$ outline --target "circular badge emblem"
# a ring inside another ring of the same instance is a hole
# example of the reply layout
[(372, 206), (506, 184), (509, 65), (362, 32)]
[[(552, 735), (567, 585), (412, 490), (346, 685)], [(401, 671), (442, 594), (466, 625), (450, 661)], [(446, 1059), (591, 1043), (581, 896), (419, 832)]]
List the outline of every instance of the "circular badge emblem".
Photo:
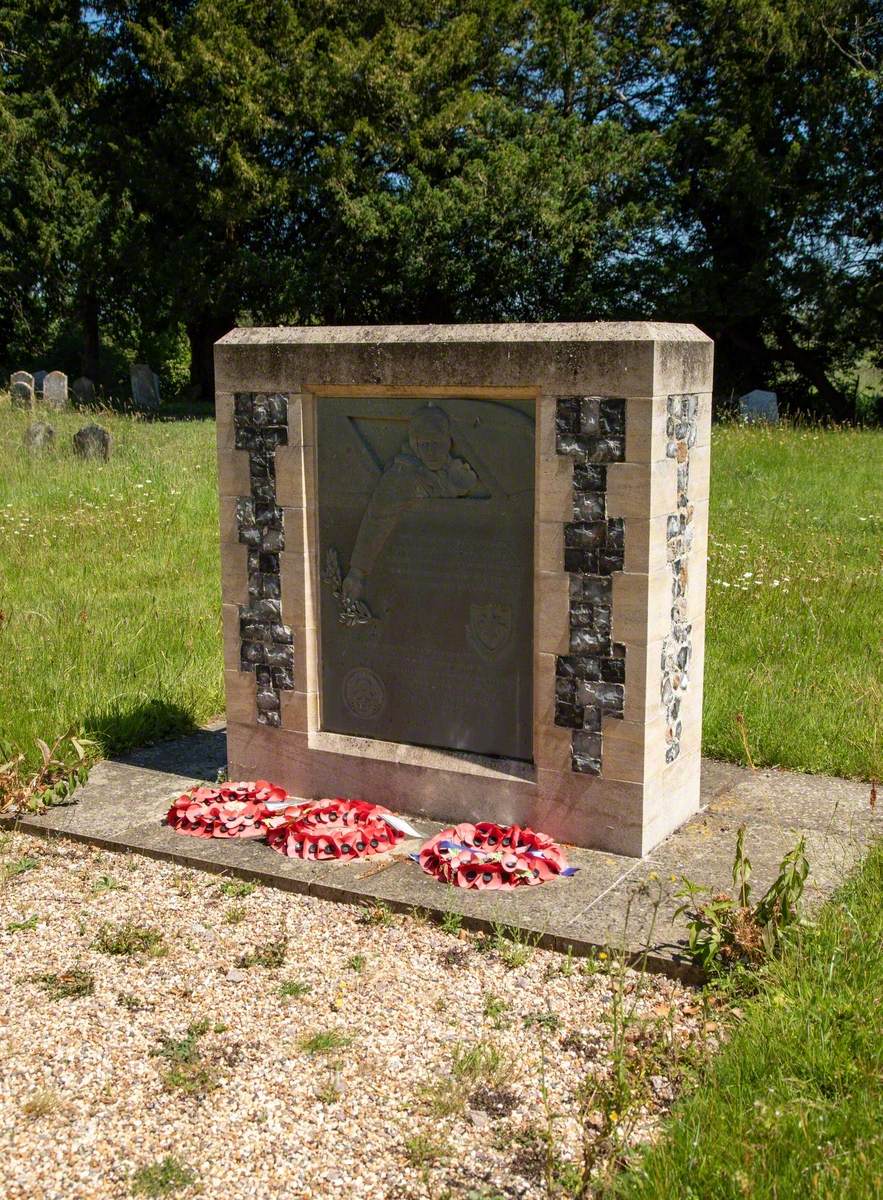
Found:
[(355, 717), (364, 720), (369, 720), (377, 717), (385, 707), (386, 695), (384, 684), (376, 673), (365, 667), (357, 667), (348, 672), (342, 683), (342, 698), (347, 709)]

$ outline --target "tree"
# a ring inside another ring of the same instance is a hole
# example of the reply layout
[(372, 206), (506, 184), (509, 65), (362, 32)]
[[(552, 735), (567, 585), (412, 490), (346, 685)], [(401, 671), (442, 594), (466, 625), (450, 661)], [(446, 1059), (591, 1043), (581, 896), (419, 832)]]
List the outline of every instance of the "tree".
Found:
[(791, 391), (793, 405), (841, 419), (853, 416), (853, 400), (837, 382), (838, 371), (855, 363), (866, 348), (879, 343), (880, 261), (880, 75), (858, 69), (836, 44), (831, 32), (846, 27), (873, 29), (878, 56), (882, 28), (866, 25), (872, 9), (861, 0), (688, 0), (671, 6), (669, 71), (671, 84), (664, 120), (670, 155), (667, 167), (675, 230), (659, 280), (660, 313), (692, 319), (716, 339), (718, 390), (797, 380)]

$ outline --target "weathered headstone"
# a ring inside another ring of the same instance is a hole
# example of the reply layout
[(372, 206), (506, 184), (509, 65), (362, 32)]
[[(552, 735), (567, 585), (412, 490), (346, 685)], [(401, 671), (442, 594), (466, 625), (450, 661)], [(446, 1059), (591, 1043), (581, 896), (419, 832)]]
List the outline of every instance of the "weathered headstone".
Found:
[(61, 410), (68, 406), (68, 379), (66, 374), (60, 371), (53, 371), (46, 374), (43, 383), (43, 402), (45, 407)]
[(777, 423), (779, 419), (777, 396), (775, 392), (759, 389), (755, 389), (739, 397), (740, 416), (747, 423)]
[(34, 372), (34, 387), (36, 395), (42, 395), (44, 386), (44, 382), (48, 372), (43, 369)]
[(79, 430), (73, 437), (73, 443), (75, 454), (84, 460), (95, 459), (108, 460), (111, 447), (111, 435), (107, 430), (95, 424), (91, 424)]
[(95, 385), (92, 380), (86, 377), (79, 377), (72, 385), (71, 389), (78, 402), (87, 405), (94, 404), (96, 397), (96, 392)]
[(691, 326), (645, 323), (266, 329), (236, 330), (215, 346), (229, 769), (233, 778), (271, 777), (299, 798), (349, 794), (446, 821), (489, 820), (530, 825), (566, 841), (634, 855), (645, 854), (698, 808), (709, 478), (712, 344)]
[(148, 364), (132, 364), (130, 371), (132, 394), (133, 401), (136, 407), (149, 410), (156, 410), (160, 404), (159, 379)]
[(11, 403), (14, 408), (30, 409), (34, 407), (34, 377), (26, 371), (17, 371), (12, 374), (10, 381)]
[(27, 450), (32, 453), (38, 453), (52, 448), (55, 440), (55, 431), (47, 422), (35, 421), (29, 424), (24, 435), (24, 443)]

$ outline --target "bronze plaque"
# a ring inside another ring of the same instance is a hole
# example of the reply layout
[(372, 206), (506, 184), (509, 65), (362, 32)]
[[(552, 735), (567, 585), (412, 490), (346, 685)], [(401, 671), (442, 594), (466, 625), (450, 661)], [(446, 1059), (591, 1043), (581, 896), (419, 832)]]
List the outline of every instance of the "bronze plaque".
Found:
[(534, 424), (534, 401), (506, 399), (317, 398), (319, 547), (321, 572), (321, 726), (327, 730), (384, 740), (527, 760), (532, 759)]

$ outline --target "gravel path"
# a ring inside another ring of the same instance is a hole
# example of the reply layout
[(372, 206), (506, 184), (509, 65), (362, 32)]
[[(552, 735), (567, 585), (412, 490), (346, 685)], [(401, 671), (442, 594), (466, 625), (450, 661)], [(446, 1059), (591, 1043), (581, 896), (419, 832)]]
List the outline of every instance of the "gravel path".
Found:
[[(584, 1127), (639, 1141), (651, 1136), (672, 1097), (684, 1057), (704, 1053), (713, 1037), (693, 991), (665, 978), (641, 978), (517, 944), (444, 931), (428, 922), (259, 888), (240, 896), (241, 884), (137, 857), (110, 854), (74, 843), (0, 833), (0, 1194), (7, 1200), (75, 1200), (159, 1193), (216, 1200), (347, 1197), (398, 1200), (545, 1196), (546, 1133), (551, 1119), (557, 1159), (579, 1159), (582, 1139), (575, 1092), (585, 1081), (609, 1079), (612, 1014), (621, 999), (636, 1012), (623, 1049), (641, 1083), (627, 1115), (589, 1108)], [(172, 1192), (138, 1192), (144, 1169), (170, 1155), (197, 1180)], [(125, 923), (162, 933), (163, 944), (133, 954), (110, 954)], [(55, 999), (52, 988), (79, 980), (92, 994)]]

